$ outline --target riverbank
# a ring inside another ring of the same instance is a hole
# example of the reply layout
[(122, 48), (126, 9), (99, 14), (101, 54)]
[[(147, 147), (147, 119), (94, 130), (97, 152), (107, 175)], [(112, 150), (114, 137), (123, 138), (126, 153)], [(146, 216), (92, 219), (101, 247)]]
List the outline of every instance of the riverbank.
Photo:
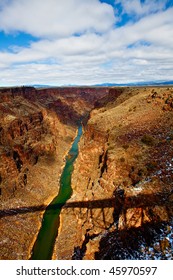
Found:
[[(52, 158), (44, 156), (40, 157), (36, 165), (29, 167), (29, 171), (27, 175), (27, 188), (21, 190), (16, 197), (1, 202), (1, 210), (11, 213), (14, 210), (15, 215), (7, 215), (3, 214), (0, 219), (0, 225), (1, 241), (0, 246), (1, 252), (0, 259), (29, 259), (31, 256), (31, 252), (41, 226), (42, 219), (44, 214), (44, 210), (31, 210), (44, 205), (48, 205), (57, 194), (59, 190), (59, 183), (61, 174), (65, 164), (65, 159), (67, 152), (71, 147), (72, 141), (64, 142), (59, 141), (57, 146), (61, 145), (61, 149), (58, 148), (51, 157)], [(69, 134), (74, 138), (76, 131), (72, 129)]]
[(51, 259), (55, 240), (58, 233), (59, 223), (59, 217), (62, 206), (65, 204), (66, 200), (70, 198), (71, 194), (71, 176), (73, 169), (73, 164), (78, 154), (78, 143), (82, 134), (82, 126), (79, 126), (78, 133), (66, 158), (66, 163), (61, 176), (59, 193), (48, 206), (43, 216), (42, 223), (40, 230), (34, 245), (32, 251), (31, 259)]

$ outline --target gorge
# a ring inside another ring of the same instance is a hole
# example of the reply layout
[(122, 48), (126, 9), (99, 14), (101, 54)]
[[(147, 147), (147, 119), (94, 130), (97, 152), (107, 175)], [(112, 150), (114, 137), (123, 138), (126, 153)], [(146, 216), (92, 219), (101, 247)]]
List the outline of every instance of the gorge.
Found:
[[(0, 259), (32, 259), (32, 251), (42, 224), (43, 214), (55, 207), (50, 203), (60, 190), (61, 178), (64, 169), (66, 155), (67, 161), (72, 159), (68, 152), (75, 138), (77, 128), (81, 119), (83, 123), (83, 132), (79, 144), (79, 153), (75, 162), (71, 180), (72, 194), (65, 204), (55, 200), (55, 204), (60, 204), (61, 211), (58, 222), (59, 228), (54, 237), (51, 254), (45, 258), (60, 259), (171, 259), (173, 255), (173, 229), (172, 215), (173, 211), (173, 121), (173, 88), (161, 87), (85, 87), (36, 89), (32, 87), (0, 88), (0, 194)], [(40, 251), (39, 259), (44, 258)]]
[(66, 163), (61, 176), (60, 181), (60, 189), (58, 194), (48, 206), (45, 211), (43, 218), (42, 226), (40, 230), (36, 241), (34, 245), (32, 254), (31, 259), (39, 260), (42, 259), (46, 260), (51, 259), (54, 244), (57, 234), (59, 226), (59, 217), (61, 209), (66, 202), (70, 197), (72, 192), (71, 185), (71, 177), (73, 170), (73, 164), (78, 154), (78, 143), (81, 137), (82, 133), (82, 124), (78, 128), (78, 133), (68, 154), (66, 157)]

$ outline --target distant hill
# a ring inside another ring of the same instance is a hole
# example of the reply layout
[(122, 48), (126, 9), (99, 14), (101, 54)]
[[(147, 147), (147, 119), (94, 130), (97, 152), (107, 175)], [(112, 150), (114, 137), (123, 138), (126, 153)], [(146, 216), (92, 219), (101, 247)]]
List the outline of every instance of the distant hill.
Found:
[(50, 85), (43, 85), (39, 84), (30, 85), (33, 86), (31, 87), (40, 88), (51, 88), (56, 86)]
[(173, 85), (173, 81), (150, 81), (148, 82), (138, 82), (134, 83), (136, 82), (132, 83), (109, 83), (97, 84), (94, 86), (105, 86), (109, 87), (118, 86), (150, 86), (165, 85)]
[[(159, 86), (173, 85), (173, 81), (146, 81), (148, 82), (143, 82), (125, 83), (104, 83), (92, 85), (88, 85), (87, 87), (97, 86), (104, 87), (124, 86)], [(45, 88), (68, 87), (80, 87), (87, 86), (85, 85), (60, 85), (62, 86), (54, 85), (46, 85), (38, 84), (34, 84), (32, 85), (28, 85), (37, 88)]]

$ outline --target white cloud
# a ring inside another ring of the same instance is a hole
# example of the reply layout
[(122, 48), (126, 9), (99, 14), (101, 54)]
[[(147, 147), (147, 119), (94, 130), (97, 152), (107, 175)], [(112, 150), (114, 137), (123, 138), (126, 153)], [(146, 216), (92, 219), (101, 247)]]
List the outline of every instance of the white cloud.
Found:
[[(100, 34), (94, 32), (96, 26), (95, 23), (88, 23), (95, 28), (90, 28), (79, 37), (72, 34), (77, 32), (73, 25), (73, 32), (67, 31), (68, 35), (59, 37), (59, 30), (54, 38), (50, 32), (46, 38), (43, 38), (36, 42), (31, 43), (29, 47), (13, 48), (13, 51), (0, 52), (0, 67), (1, 71), (0, 84), (7, 84), (11, 85), (20, 84), (61, 84), (92, 84), (108, 82), (120, 83), (138, 81), (163, 80), (173, 80), (173, 8), (166, 9), (168, 10), (149, 14), (134, 23), (129, 23), (121, 27), (112, 27)], [(97, 8), (100, 4), (97, 0), (91, 0)], [(91, 1), (81, 1), (84, 6)], [(10, 3), (19, 2), (23, 3), (24, 0), (17, 0)], [(77, 0), (70, 0), (71, 3), (77, 3)], [(106, 12), (108, 5), (99, 7), (104, 7)], [(33, 0), (24, 2), (32, 3)], [(31, 30), (34, 24), (31, 22)], [(18, 31), (16, 25), (14, 30)], [(96, 23), (98, 19), (96, 16)]]
[(146, 0), (143, 2), (142, 2), (139, 0), (116, 0), (115, 3), (121, 3), (121, 4), (123, 8), (123, 12), (128, 14), (131, 15), (142, 16), (150, 13), (154, 13), (162, 10), (165, 8), (167, 0)]
[(13, 32), (18, 31), (25, 32), (37, 37), (44, 37), (48, 38), (63, 37), (69, 36), (76, 33), (82, 33), (87, 31), (91, 32), (91, 31), (103, 33), (107, 31), (111, 28), (115, 21), (114, 11), (112, 6), (105, 3), (102, 3), (97, 0), (64, 0), (66, 1), (58, 0), (12, 0), (3, 2), (7, 4), (4, 4), (0, 12), (0, 29), (6, 32)]

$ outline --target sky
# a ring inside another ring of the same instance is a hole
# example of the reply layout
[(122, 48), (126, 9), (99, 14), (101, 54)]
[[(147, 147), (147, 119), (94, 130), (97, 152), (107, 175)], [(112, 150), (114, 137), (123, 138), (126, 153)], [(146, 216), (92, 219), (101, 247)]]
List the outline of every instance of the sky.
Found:
[(168, 81), (173, 80), (173, 0), (76, 0), (0, 0), (0, 86), (31, 85), (36, 84), (62, 86), (63, 85), (92, 85), (106, 83), (133, 83), (153, 81)]

